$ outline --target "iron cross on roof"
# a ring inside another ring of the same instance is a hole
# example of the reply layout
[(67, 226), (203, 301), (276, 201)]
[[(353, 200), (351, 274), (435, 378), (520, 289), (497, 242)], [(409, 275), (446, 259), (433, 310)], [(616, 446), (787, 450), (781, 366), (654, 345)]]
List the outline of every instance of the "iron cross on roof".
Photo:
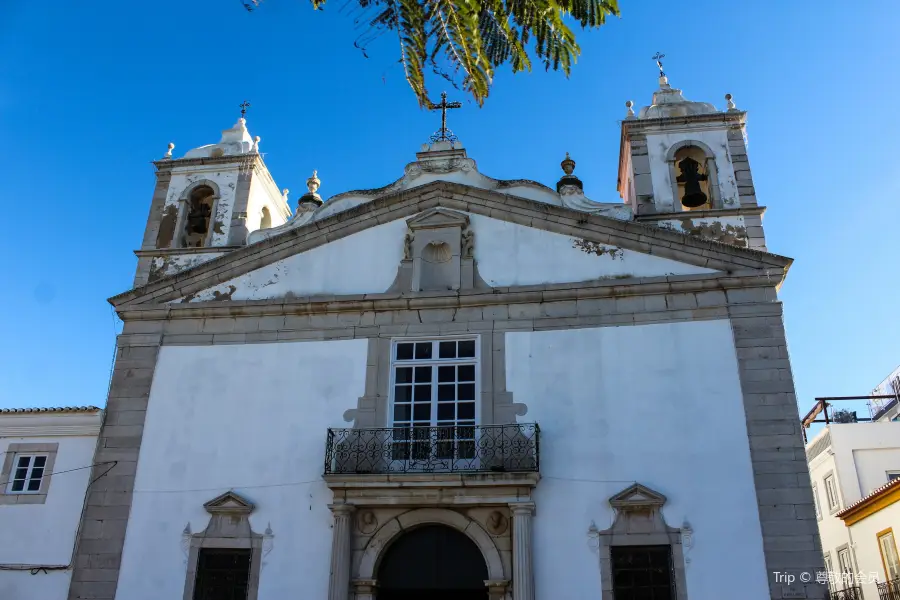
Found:
[(651, 59), (655, 60), (660, 72), (660, 78), (665, 76), (663, 69), (662, 59), (666, 56), (658, 51), (655, 56)]
[(434, 134), (430, 138), (432, 142), (449, 141), (454, 142), (459, 139), (447, 128), (446, 117), (446, 113), (448, 109), (455, 109), (463, 107), (461, 102), (447, 102), (447, 92), (441, 93), (441, 104), (436, 104), (429, 101), (429, 110), (441, 110), (442, 115), (441, 128)]
[(246, 109), (250, 107), (251, 105), (248, 101), (244, 100), (239, 106), (241, 109), (241, 119), (245, 118), (246, 110)]

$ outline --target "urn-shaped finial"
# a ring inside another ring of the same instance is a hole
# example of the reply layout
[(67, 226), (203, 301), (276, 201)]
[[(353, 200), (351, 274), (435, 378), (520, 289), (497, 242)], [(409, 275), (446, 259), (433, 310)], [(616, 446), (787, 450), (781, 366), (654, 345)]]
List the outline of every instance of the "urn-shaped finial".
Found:
[(314, 170), (311, 177), (307, 179), (306, 183), (310, 194), (315, 194), (319, 188), (321, 183), (317, 176), (317, 170)]
[(561, 163), (562, 169), (567, 176), (571, 175), (574, 171), (576, 164), (574, 160), (572, 160), (568, 152), (566, 152), (566, 157)]

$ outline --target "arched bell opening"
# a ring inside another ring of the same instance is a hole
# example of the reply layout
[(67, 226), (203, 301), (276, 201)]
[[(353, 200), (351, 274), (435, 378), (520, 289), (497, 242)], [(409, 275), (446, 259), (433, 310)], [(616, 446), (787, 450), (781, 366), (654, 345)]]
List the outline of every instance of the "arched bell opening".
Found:
[(488, 592), (485, 583), (489, 578), (487, 565), (478, 545), (464, 533), (446, 525), (428, 524), (410, 530), (398, 536), (384, 552), (377, 569), (378, 590), (377, 600), (462, 600), (488, 600)]
[(675, 209), (684, 211), (705, 210), (721, 208), (719, 196), (718, 177), (715, 156), (706, 145), (694, 140), (686, 140), (673, 145), (669, 150), (667, 156), (672, 184)]

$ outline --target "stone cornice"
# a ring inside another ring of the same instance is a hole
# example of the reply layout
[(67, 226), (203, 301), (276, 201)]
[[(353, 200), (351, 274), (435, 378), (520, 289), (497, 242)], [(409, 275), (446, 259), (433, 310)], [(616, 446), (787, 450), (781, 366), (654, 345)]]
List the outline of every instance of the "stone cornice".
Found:
[(213, 286), (260, 267), (378, 225), (409, 217), (432, 208), (441, 207), (467, 212), (574, 237), (727, 272), (751, 269), (766, 269), (786, 272), (793, 259), (755, 250), (735, 247), (632, 221), (622, 221), (491, 191), (476, 189), (460, 184), (440, 181), (405, 191), (394, 193), (267, 239), (206, 262), (186, 271), (165, 277), (144, 286), (110, 298), (110, 303), (117, 307), (127, 304), (167, 302)]
[(44, 437), (67, 436), (95, 436), (99, 434), (103, 414), (99, 411), (94, 414), (79, 413), (67, 414), (12, 414), (0, 416), (0, 437)]
[(619, 279), (551, 285), (506, 287), (485, 289), (462, 290), (449, 294), (445, 292), (385, 293), (362, 295), (340, 295), (252, 301), (229, 301), (169, 304), (138, 304), (123, 306), (116, 311), (124, 321), (185, 319), (203, 317), (257, 316), (291, 314), (305, 315), (352, 312), (415, 310), (569, 301), (676, 293), (686, 293), (775, 286), (783, 277), (783, 270), (772, 269), (768, 272), (753, 270), (740, 272)]
[(175, 255), (188, 255), (201, 254), (224, 253), (230, 252), (241, 248), (244, 246), (214, 246), (212, 247), (188, 248), (167, 248), (159, 249), (133, 250), (134, 254), (139, 257), (151, 257)]
[(680, 127), (689, 127), (693, 125), (725, 124), (742, 126), (746, 120), (747, 111), (729, 111), (706, 114), (663, 118), (627, 119), (621, 121), (623, 135), (632, 134), (650, 129), (664, 128), (668, 130)]
[(169, 171), (178, 167), (197, 166), (210, 166), (252, 162), (255, 168), (263, 167), (261, 155), (257, 153), (247, 153), (249, 154), (228, 155), (216, 157), (177, 158), (152, 161), (158, 171)]
[(682, 211), (642, 215), (639, 216), (635, 219), (640, 222), (650, 222), (664, 220), (710, 218), (728, 216), (762, 216), (768, 209), (764, 206), (757, 206), (755, 207), (741, 207), (730, 209), (696, 210), (690, 211)]

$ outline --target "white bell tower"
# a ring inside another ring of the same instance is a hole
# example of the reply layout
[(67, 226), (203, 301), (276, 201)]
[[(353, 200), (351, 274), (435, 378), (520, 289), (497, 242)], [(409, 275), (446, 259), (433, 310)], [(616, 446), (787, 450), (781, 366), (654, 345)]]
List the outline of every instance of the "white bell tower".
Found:
[(662, 54), (656, 58), (660, 70), (659, 87), (653, 95), (652, 103), (635, 114), (632, 101), (626, 102), (627, 114), (622, 123), (618, 184), (620, 195), (630, 205), (637, 220), (676, 230), (710, 240), (762, 250), (766, 249), (761, 219), (766, 208), (758, 206), (746, 149), (746, 112), (737, 109), (730, 94), (726, 94), (727, 110), (719, 111), (711, 103), (687, 101), (681, 90), (671, 87), (660, 63)]
[(142, 245), (136, 252), (139, 260), (134, 285), (138, 287), (212, 259), (245, 245), (249, 232), (279, 225), (287, 221), (291, 214), (287, 202), (287, 190), (279, 191), (264, 162), (259, 150), (260, 137), (250, 137), (244, 115), (247, 103), (242, 106), (242, 116), (233, 127), (223, 131), (219, 143), (206, 145), (190, 150), (181, 159), (173, 156), (174, 144), (170, 143), (168, 151), (162, 159), (155, 162), (157, 179)]

